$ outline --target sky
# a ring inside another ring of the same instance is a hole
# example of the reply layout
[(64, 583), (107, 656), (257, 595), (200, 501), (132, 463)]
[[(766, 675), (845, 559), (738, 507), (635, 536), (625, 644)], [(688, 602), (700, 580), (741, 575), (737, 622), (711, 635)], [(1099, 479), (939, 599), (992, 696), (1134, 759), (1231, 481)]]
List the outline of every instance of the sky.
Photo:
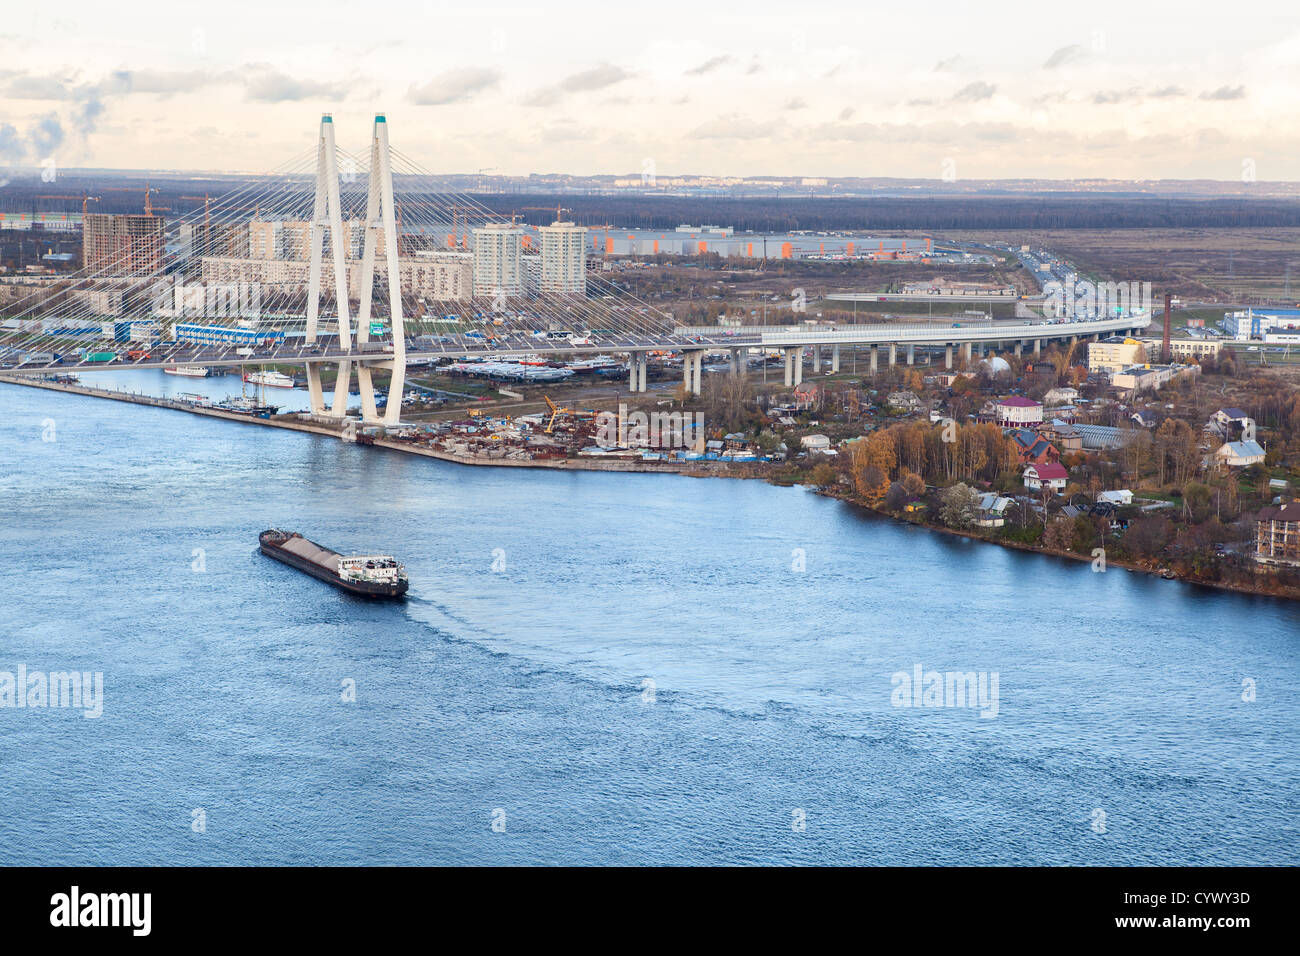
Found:
[(870, 5), (815, 0), (623, 3), (371, 0), (363, 3), (227, 0), (218, 4), (65, 2), (14, 6), (0, 23), (0, 165), (263, 172), (311, 149), (321, 112), (334, 114), (340, 146), (361, 150), (374, 112), (387, 114), (392, 142), (431, 172), (758, 176), (767, 175), (962, 178), (1300, 180), (1300, 16), (1293, 2), (1169, 4), (1134, 0), (1085, 4), (928, 2)]

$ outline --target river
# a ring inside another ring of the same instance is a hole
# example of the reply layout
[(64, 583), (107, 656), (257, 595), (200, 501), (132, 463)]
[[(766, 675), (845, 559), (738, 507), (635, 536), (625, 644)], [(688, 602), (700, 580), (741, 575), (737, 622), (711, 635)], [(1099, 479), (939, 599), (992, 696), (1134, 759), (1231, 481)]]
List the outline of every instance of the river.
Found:
[[(319, 864), (374, 863), (1291, 864), (1299, 863), (1300, 604), (1224, 592), (992, 546), (896, 524), (832, 499), (756, 481), (465, 467), (314, 436), (3, 384), (0, 670), (103, 672), (102, 717), (71, 708), (0, 708), (0, 864)], [(404, 604), (364, 603), (256, 553), (257, 533), (270, 525), (294, 529), (339, 550), (385, 549), (405, 561), (413, 584)], [(996, 706), (900, 706), (896, 677), (916, 669), (996, 675)]]

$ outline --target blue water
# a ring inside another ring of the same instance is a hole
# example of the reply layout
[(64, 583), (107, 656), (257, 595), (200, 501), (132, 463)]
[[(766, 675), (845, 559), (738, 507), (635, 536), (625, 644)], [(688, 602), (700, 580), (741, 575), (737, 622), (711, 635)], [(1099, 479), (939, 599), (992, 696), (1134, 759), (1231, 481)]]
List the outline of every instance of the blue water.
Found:
[[(1297, 864), (1300, 605), (1230, 594), (968, 542), (884, 521), (834, 500), (750, 481), (467, 468), (312, 436), (1, 384), (0, 669), (103, 671), (104, 716), (87, 720), (75, 709), (0, 709), (0, 863), (191, 864), (434, 863)], [(257, 532), (271, 525), (294, 528), (341, 550), (384, 548), (405, 560), (413, 583), (405, 604), (366, 604), (255, 553)], [(998, 672), (997, 717), (969, 708), (896, 708), (890, 675), (924, 669)], [(1257, 700), (1242, 701), (1242, 679), (1256, 681)], [(342, 701), (343, 681), (355, 681), (356, 702)]]

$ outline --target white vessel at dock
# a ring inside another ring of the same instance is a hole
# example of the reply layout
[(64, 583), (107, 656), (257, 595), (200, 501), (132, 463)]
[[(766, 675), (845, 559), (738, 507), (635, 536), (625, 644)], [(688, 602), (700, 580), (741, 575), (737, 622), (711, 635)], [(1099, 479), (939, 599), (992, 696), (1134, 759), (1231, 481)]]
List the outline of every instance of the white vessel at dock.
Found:
[(208, 377), (211, 373), (209, 368), (198, 366), (170, 366), (163, 369), (165, 374), (189, 377)]
[(251, 384), (270, 387), (293, 388), (295, 384), (293, 378), (277, 371), (259, 371), (245, 374), (243, 380)]

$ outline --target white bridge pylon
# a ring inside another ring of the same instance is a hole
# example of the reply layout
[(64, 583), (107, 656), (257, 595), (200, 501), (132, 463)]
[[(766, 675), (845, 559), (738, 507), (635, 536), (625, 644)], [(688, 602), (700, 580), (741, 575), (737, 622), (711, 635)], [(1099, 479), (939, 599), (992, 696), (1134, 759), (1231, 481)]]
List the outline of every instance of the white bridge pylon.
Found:
[[(393, 350), (373, 359), (356, 358), (363, 424), (399, 425), (405, 374), (405, 344), (392, 173), (386, 117), (379, 113), (374, 120), (371, 144), (368, 193), (355, 341), (360, 351), (369, 340), (378, 236), (383, 230)], [(323, 115), (319, 132), (306, 320), (306, 342), (315, 343), (318, 332), (323, 243), (326, 228), (331, 234), (340, 349), (350, 351), (354, 339), (349, 310), (349, 284), (332, 116)], [(331, 410), (325, 411), (319, 362), (306, 362), (311, 413), (318, 417), (345, 418), (353, 361), (340, 361)], [(382, 418), (377, 411), (372, 370), (377, 367), (390, 370), (389, 400)]]

